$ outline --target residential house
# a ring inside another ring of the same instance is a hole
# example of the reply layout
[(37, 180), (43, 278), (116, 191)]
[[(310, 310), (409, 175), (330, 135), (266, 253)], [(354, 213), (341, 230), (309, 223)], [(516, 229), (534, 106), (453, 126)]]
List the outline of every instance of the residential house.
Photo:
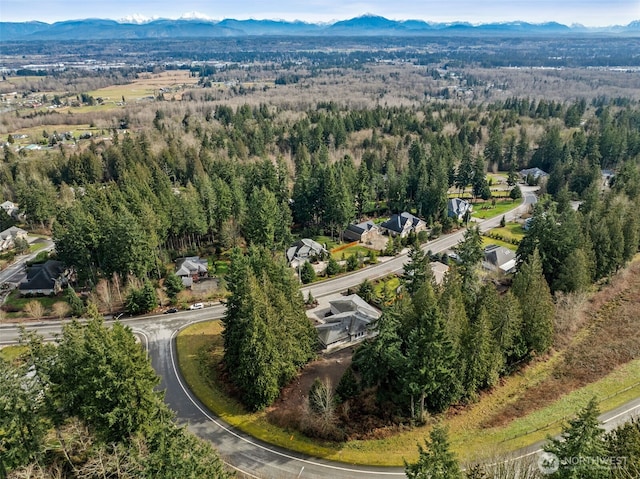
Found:
[(16, 239), (27, 239), (27, 232), (20, 228), (14, 226), (0, 232), (0, 251), (8, 250), (14, 247)]
[(499, 271), (506, 273), (510, 273), (515, 271), (516, 263), (516, 254), (511, 250), (505, 247), (494, 244), (490, 244), (484, 248), (484, 256), (483, 267), (490, 270)]
[(381, 315), (379, 311), (371, 306), (356, 294), (338, 300), (330, 302), (330, 316), (326, 317), (325, 323), (316, 326), (320, 343), (323, 349), (328, 350), (351, 345), (359, 342), (368, 337), (374, 336), (376, 332), (372, 327), (374, 323)]
[(4, 201), (6, 202), (1, 203), (0, 206), (7, 214), (7, 215), (11, 217), (15, 217), (19, 214), (19, 209), (13, 202), (9, 201)]
[(452, 198), (448, 200), (447, 207), (447, 211), (448, 217), (454, 218), (460, 221), (464, 219), (466, 214), (468, 213), (470, 214), (472, 210), (472, 205), (467, 201), (463, 199), (459, 198)]
[(402, 212), (404, 213), (392, 215), (390, 219), (380, 225), (380, 229), (384, 232), (386, 232), (391, 236), (399, 236), (403, 238), (407, 236), (412, 232), (417, 233), (427, 230), (427, 224), (419, 218), (407, 212)]
[(541, 180), (545, 180), (549, 175), (548, 173), (544, 171), (537, 167), (533, 167), (535, 168), (524, 169), (519, 172), (520, 175), (525, 182), (528, 178), (532, 178), (535, 183)]
[(380, 235), (380, 230), (376, 224), (370, 220), (357, 224), (350, 224), (343, 233), (343, 239), (350, 241), (358, 241), (366, 244), (372, 237)]
[(208, 276), (208, 262), (206, 259), (202, 259), (198, 256), (191, 257), (181, 258), (176, 261), (177, 270), (175, 274), (181, 278), (184, 286), (190, 288), (194, 282), (198, 281), (202, 278)]
[(317, 242), (310, 239), (306, 238), (300, 240), (295, 243), (287, 250), (286, 255), (288, 263), (293, 267), (296, 267), (308, 261), (313, 261), (321, 258), (329, 254), (326, 248)]
[(51, 295), (56, 294), (68, 285), (72, 273), (62, 262), (54, 260), (48, 260), (44, 263), (31, 265), (27, 270), (27, 279), (19, 285), (19, 290), (22, 295)]

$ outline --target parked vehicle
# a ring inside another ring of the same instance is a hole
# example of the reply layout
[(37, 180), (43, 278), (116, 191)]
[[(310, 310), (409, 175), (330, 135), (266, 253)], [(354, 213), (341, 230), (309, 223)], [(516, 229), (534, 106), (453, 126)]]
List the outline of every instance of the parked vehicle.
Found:
[(172, 308), (165, 310), (164, 313), (165, 314), (177, 313), (178, 311), (178, 309), (176, 308)]
[(202, 303), (194, 303), (188, 308), (191, 310), (203, 309), (204, 308), (204, 304)]

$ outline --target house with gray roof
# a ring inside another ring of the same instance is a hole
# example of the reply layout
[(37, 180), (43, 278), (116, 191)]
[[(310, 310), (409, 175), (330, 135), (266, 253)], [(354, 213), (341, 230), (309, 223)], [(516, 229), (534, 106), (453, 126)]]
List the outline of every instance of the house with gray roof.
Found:
[(496, 271), (500, 271), (504, 273), (510, 273), (515, 271), (516, 265), (516, 254), (511, 250), (505, 247), (494, 244), (490, 244), (484, 248), (484, 256), (483, 267), (490, 270)]
[(448, 217), (454, 218), (458, 220), (462, 221), (467, 213), (471, 214), (472, 209), (472, 205), (467, 201), (463, 199), (459, 198), (450, 198), (447, 203), (447, 211)]
[(308, 238), (304, 238), (296, 242), (287, 250), (286, 255), (287, 260), (290, 266), (296, 267), (308, 261), (312, 262), (317, 259), (321, 259), (325, 256), (329, 254), (326, 248), (317, 242)]
[(549, 174), (543, 170), (537, 167), (533, 167), (535, 168), (524, 169), (519, 172), (520, 175), (523, 179), (525, 181), (530, 177), (535, 181), (543, 180), (547, 178)]
[(375, 336), (376, 332), (373, 328), (375, 321), (381, 316), (380, 312), (358, 296), (354, 294), (341, 299), (330, 302), (330, 312), (324, 323), (316, 326), (319, 342), (324, 350), (330, 350), (355, 344), (369, 337)]
[(403, 212), (400, 214), (394, 214), (388, 221), (384, 222), (380, 225), (380, 229), (384, 232), (388, 233), (391, 236), (399, 236), (403, 238), (407, 236), (412, 232), (417, 233), (428, 230), (426, 222), (415, 216), (407, 212)]
[(203, 278), (208, 276), (208, 261), (197, 256), (179, 258), (176, 262), (176, 270), (175, 274), (181, 278), (184, 286), (189, 289), (195, 281), (196, 282)]

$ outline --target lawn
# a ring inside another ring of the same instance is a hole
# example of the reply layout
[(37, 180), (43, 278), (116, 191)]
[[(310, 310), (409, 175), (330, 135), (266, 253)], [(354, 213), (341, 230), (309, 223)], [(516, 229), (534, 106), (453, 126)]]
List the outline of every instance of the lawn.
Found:
[(355, 245), (347, 246), (346, 248), (342, 248), (338, 247), (338, 249), (334, 248), (331, 252), (331, 257), (338, 261), (342, 260), (344, 255), (344, 260), (350, 256), (360, 253), (363, 258), (367, 256), (371, 251), (375, 251), (358, 244)]
[(313, 238), (312, 239), (321, 245), (326, 245), (327, 249), (329, 250), (333, 249), (337, 247), (341, 244), (337, 238), (332, 238), (328, 236), (320, 235)]
[(474, 203), (473, 208), (472, 217), (480, 219), (488, 219), (503, 215), (519, 205), (520, 201), (509, 200), (505, 201), (497, 201), (493, 207), (491, 200), (482, 203)]
[(52, 297), (48, 296), (34, 297), (21, 297), (17, 289), (10, 293), (5, 302), (5, 305), (15, 310), (22, 311), (24, 310), (25, 305), (31, 301), (35, 300), (39, 302), (44, 306), (45, 310), (50, 310), (53, 304), (65, 300), (62, 296), (56, 296)]
[[(453, 449), (463, 461), (509, 452), (544, 439), (549, 435), (558, 433), (564, 420), (571, 417), (594, 395), (601, 399), (601, 410), (606, 411), (619, 406), (640, 394), (640, 360), (628, 363), (597, 382), (564, 395), (555, 402), (503, 427), (485, 428), (483, 423), (503, 407), (515, 401), (524, 390), (542, 382), (553, 375), (554, 367), (562, 360), (561, 353), (557, 353), (548, 360), (534, 363), (519, 373), (504, 379), (501, 385), (489, 393), (483, 393), (477, 403), (444, 417), (444, 424), (448, 428)], [(385, 439), (339, 443), (323, 442), (309, 439), (294, 431), (280, 429), (268, 423), (264, 412), (247, 413), (237, 401), (230, 398), (212, 375), (222, 356), (222, 327), (219, 321), (194, 324), (183, 330), (177, 337), (178, 362), (181, 372), (193, 392), (212, 411), (230, 424), (251, 435), (270, 443), (316, 457), (353, 464), (403, 466), (403, 460), (414, 461), (417, 457), (416, 444), (428, 435), (429, 426), (418, 427)]]
[(503, 227), (494, 228), (490, 230), (490, 233), (498, 235), (507, 240), (511, 240), (514, 239), (518, 241), (522, 240), (525, 234), (521, 224), (516, 222), (509, 222)]

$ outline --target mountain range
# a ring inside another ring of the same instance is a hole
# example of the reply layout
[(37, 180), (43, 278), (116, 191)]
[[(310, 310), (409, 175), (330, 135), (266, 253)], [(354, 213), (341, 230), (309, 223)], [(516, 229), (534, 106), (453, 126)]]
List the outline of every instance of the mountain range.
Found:
[(536, 24), (519, 21), (502, 23), (472, 24), (464, 22), (435, 23), (418, 20), (391, 20), (380, 16), (366, 15), (329, 24), (297, 21), (265, 20), (243, 20), (227, 19), (216, 21), (198, 18), (173, 20), (167, 19), (156, 19), (142, 23), (101, 19), (68, 20), (50, 24), (42, 22), (0, 22), (0, 41), (127, 39), (144, 39), (261, 36), (323, 36), (328, 35), (351, 36), (417, 36), (440, 35), (544, 35), (593, 34), (640, 35), (640, 19), (624, 25), (597, 28), (574, 25), (569, 26), (553, 22)]

